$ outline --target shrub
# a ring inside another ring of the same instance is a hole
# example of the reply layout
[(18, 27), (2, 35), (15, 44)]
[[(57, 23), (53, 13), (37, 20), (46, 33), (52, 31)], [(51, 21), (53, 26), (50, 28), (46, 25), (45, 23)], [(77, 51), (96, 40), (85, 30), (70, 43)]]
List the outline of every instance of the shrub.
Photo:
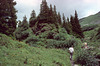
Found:
[(85, 31), (89, 31), (94, 29), (99, 25), (88, 25), (90, 26), (86, 26), (82, 27), (82, 30)]
[(53, 39), (54, 37), (54, 32), (50, 31), (47, 36), (47, 39)]
[(97, 36), (97, 39), (100, 39), (100, 27), (97, 32), (98, 32), (96, 36)]
[(50, 31), (46, 31), (40, 34), (39, 37), (42, 38), (50, 39), (54, 39), (54, 37), (57, 33), (56, 30), (48, 30)]
[(7, 38), (2, 36), (2, 34), (0, 34), (0, 46), (7, 46), (7, 43), (9, 43), (7, 40)]
[(25, 41), (27, 43), (31, 46), (37, 46), (37, 42), (41, 41), (40, 40), (37, 36), (30, 36), (32, 37), (28, 37)]
[(83, 66), (83, 65), (88, 66), (99, 66), (99, 64), (95, 57), (91, 52), (92, 51), (87, 50), (89, 51), (85, 50), (82, 49), (77, 51), (76, 59), (76, 63), (78, 63), (82, 65)]
[(48, 36), (47, 32), (43, 32), (45, 33), (41, 33), (39, 36), (39, 38), (47, 38), (47, 34)]
[(63, 40), (64, 41), (60, 40), (59, 41), (57, 40), (53, 40), (51, 39), (46, 41), (47, 48), (64, 48), (62, 49), (67, 48), (68, 48), (73, 45), (75, 46), (79, 43), (78, 42), (76, 39), (72, 38), (73, 39)]
[(56, 34), (54, 37), (55, 40), (61, 40), (62, 41), (67, 40), (72, 38), (74, 36), (68, 35), (70, 34), (59, 32), (61, 33)]
[(61, 33), (60, 33), (54, 36), (55, 41), (56, 40), (66, 40), (65, 34)]
[(23, 28), (17, 28), (14, 34), (16, 39), (20, 41), (24, 40), (29, 36), (29, 32), (27, 30), (23, 31), (22, 32)]
[(59, 32), (63, 33), (67, 33), (68, 32), (64, 29), (66, 28), (61, 28), (60, 27)]

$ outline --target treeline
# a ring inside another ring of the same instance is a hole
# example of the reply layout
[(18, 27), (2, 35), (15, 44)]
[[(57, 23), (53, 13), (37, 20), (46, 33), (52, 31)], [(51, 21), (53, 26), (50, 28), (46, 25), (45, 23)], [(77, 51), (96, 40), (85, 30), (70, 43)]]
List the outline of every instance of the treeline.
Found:
[(36, 17), (35, 11), (33, 10), (31, 14), (31, 16), (29, 22), (30, 27), (34, 27), (34, 26), (36, 22), (41, 23), (51, 23), (57, 25), (54, 27), (57, 27), (59, 25), (64, 28), (65, 28), (68, 33), (69, 34), (73, 35), (79, 38), (84, 38), (83, 31), (82, 33), (81, 27), (79, 23), (77, 11), (75, 11), (75, 16), (70, 15), (72, 16), (71, 17), (66, 19), (66, 18), (63, 13), (63, 17), (62, 18), (60, 12), (58, 12), (57, 13), (56, 8), (55, 4), (53, 8), (51, 4), (49, 5), (51, 6), (48, 6), (46, 0), (43, 0), (40, 8), (40, 14)]
[[(42, 23), (55, 24), (55, 27), (59, 28), (57, 27), (60, 26), (66, 29), (67, 33), (75, 36), (79, 38), (83, 38), (84, 37), (83, 33), (81, 29), (81, 27), (79, 23), (77, 12), (75, 10), (75, 16), (71, 16), (71, 17), (66, 19), (66, 18), (63, 13), (63, 17), (62, 18), (60, 12), (58, 12), (57, 13), (56, 8), (55, 4), (53, 8), (51, 4), (50, 5), (49, 7), (46, 1), (47, 0), (42, 0), (42, 4), (40, 6), (40, 13), (36, 18), (36, 15), (35, 10), (32, 11), (31, 16), (29, 20), (29, 23), (28, 23), (26, 15), (21, 23), (21, 21), (18, 22), (18, 26), (17, 28), (21, 27), (21, 26), (24, 28), (19, 29), (19, 32), (21, 33), (20, 31), (24, 31), (24, 29), (28, 29), (30, 26), (30, 28), (35, 27), (36, 22), (37, 23), (40, 24)], [(17, 12), (15, 8), (14, 7), (16, 4), (17, 3), (12, 0), (7, 1), (9, 0), (7, 0), (5, 0), (1, 2), (0, 7), (0, 29), (1, 27), (0, 32), (8, 35), (12, 35), (13, 33), (16, 29), (17, 22), (16, 19), (17, 19), (16, 16), (16, 12)], [(24, 35), (27, 36), (27, 34)]]

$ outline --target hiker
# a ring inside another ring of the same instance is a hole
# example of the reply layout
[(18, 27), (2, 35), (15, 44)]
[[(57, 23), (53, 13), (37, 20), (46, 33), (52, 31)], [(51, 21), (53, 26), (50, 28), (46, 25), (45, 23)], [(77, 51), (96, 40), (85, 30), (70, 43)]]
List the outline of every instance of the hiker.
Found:
[(80, 48), (87, 49), (88, 49), (87, 42), (84, 42), (82, 47)]
[(84, 45), (84, 49), (88, 49), (89, 48), (87, 44), (87, 42), (85, 42)]
[(72, 60), (72, 58), (74, 50), (73, 46), (72, 45), (69, 49), (70, 56), (70, 60)]

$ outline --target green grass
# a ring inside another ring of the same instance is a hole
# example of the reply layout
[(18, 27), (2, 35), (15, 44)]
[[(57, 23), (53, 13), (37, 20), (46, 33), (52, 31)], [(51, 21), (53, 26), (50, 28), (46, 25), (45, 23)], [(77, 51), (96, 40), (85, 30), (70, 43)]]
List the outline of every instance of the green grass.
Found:
[(14, 40), (7, 36), (3, 34), (0, 34), (0, 66), (71, 66), (69, 58), (69, 54), (67, 53), (68, 52), (60, 49), (48, 49), (41, 47), (36, 47), (38, 48), (34, 47), (31, 47), (27, 44), (23, 43), (25, 42), (21, 42)]

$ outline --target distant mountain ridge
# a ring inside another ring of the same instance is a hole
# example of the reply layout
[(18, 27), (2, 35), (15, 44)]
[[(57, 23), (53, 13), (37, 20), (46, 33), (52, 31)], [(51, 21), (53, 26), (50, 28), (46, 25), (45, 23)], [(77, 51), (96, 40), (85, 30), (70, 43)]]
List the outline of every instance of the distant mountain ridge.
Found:
[(91, 25), (100, 24), (100, 10), (99, 12), (93, 15), (91, 15), (87, 17), (80, 19), (79, 21), (82, 26)]

